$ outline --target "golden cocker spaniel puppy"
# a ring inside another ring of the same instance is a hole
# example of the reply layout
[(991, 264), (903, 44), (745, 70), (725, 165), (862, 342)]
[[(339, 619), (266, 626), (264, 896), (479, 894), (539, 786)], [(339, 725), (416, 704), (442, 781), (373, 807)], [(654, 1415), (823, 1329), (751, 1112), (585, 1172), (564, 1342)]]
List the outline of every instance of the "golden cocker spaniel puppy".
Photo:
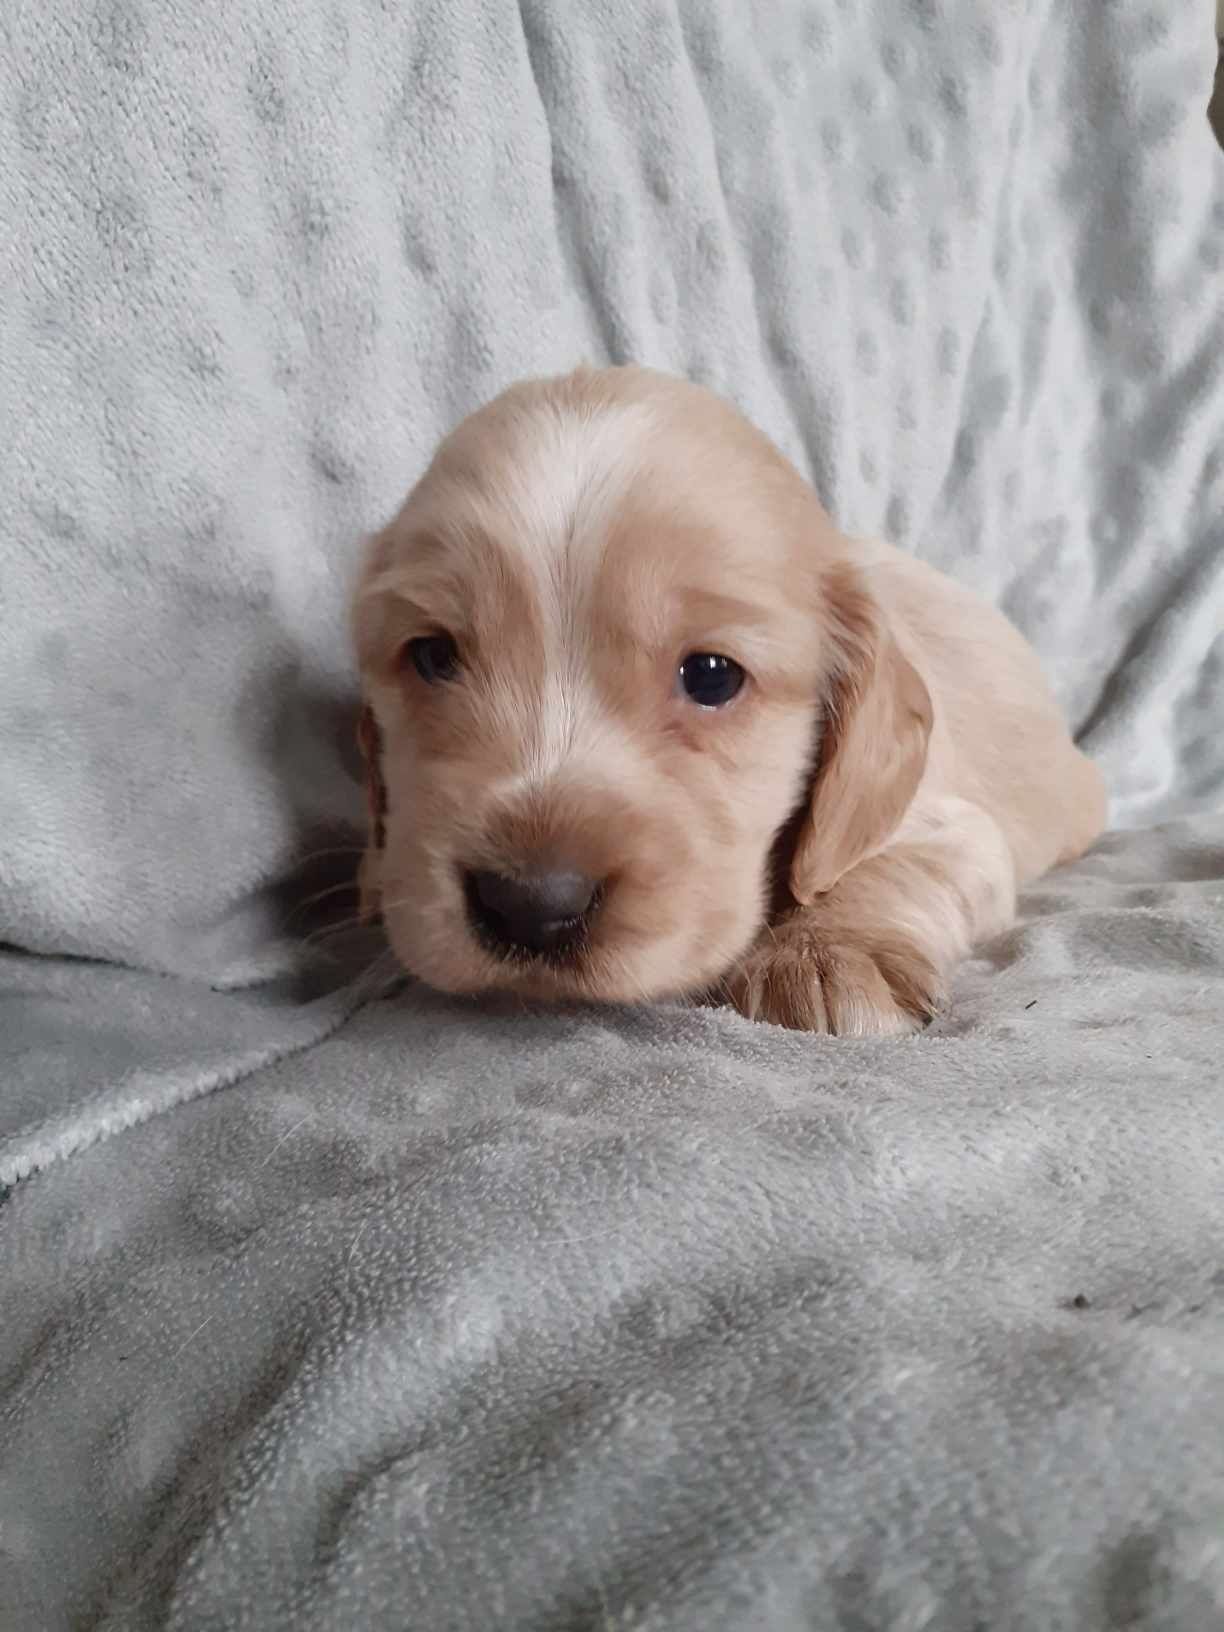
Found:
[(808, 484), (766, 438), (713, 393), (673, 378), (632, 366), (519, 383), (465, 421), (444, 442), (397, 517), (372, 543), (355, 597), (354, 624), (366, 704), (361, 733), (369, 768), (373, 824), (361, 882), (367, 909), (380, 911), (393, 949), (407, 970), (447, 993), (507, 990), (533, 999), (629, 1001), (684, 994), (727, 999), (748, 1016), (845, 1036), (911, 1032), (936, 1012), (958, 959), (1012, 921), (1017, 886), (1083, 851), (1101, 830), (1106, 802), (1099, 773), (1075, 748), (1031, 649), (1000, 613), (936, 571), (884, 544), (848, 540), (835, 529)]

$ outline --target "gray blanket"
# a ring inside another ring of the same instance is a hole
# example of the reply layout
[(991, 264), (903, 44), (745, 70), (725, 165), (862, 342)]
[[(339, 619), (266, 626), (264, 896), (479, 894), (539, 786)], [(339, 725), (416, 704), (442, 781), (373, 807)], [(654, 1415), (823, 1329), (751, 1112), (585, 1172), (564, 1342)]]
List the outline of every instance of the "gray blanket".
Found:
[[(1202, 1632), (1224, 1626), (1224, 1073), (1224, 823), (1193, 822), (1115, 840), (1029, 901), (1029, 919), (965, 970), (953, 1012), (929, 1034), (902, 1044), (809, 1040), (701, 1009), (550, 1016), (465, 1008), (411, 992), (368, 1005), (328, 1042), (113, 1138), (17, 1186), (0, 1212), (6, 1284), (0, 1339), (0, 1626), (22, 1632), (73, 1627), (446, 1632), (633, 1627), (665, 1632), (798, 1628)], [(134, 1008), (148, 978), (129, 974)]]
[[(0, 1627), (522, 1627), (1205, 1628), (1224, 1624), (1224, 1190), (1218, 1153), (1224, 1042), (1224, 175), (1204, 119), (1213, 55), (1210, 6), (869, 0), (363, 5), (56, 3), (0, 17), (0, 941), (0, 1302)], [(514, 376), (587, 356), (669, 365), (728, 391), (796, 457), (846, 528), (887, 534), (997, 598), (1042, 650), (1069, 713), (1112, 780), (1118, 835), (1029, 898), (1027, 922), (965, 969), (951, 1014), (911, 1043), (840, 1045), (685, 1009), (537, 1015), (379, 992), (385, 968), (315, 936), (361, 836), (344, 603), (357, 538), (396, 503), (446, 424)]]

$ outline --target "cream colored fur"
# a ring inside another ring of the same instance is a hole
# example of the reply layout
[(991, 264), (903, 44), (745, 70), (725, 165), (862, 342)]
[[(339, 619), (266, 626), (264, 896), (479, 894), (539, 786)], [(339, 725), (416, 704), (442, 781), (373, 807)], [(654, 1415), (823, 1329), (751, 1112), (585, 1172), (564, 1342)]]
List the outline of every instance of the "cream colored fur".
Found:
[[(472, 416), (447, 439), (396, 519), (372, 544), (355, 600), (355, 630), (381, 781), (383, 845), (370, 847), (363, 884), (406, 968), (448, 992), (506, 989), (537, 999), (631, 1000), (678, 994), (724, 996), (750, 1016), (838, 1034), (901, 1033), (923, 1024), (943, 999), (949, 973), (973, 945), (1011, 922), (1017, 885), (1087, 848), (1105, 820), (1101, 778), (1073, 745), (1031, 650), (999, 613), (945, 577), (885, 545), (844, 539), (793, 467), (727, 404), (693, 385), (629, 367), (521, 383)], [(567, 960), (504, 958), (486, 949), (468, 923), (462, 884), (465, 868), (514, 873), (541, 867), (577, 868), (602, 882), (600, 903), (580, 951)], [(680, 662), (692, 651), (720, 651), (748, 671), (744, 691), (722, 710), (699, 709), (676, 683)], [(453, 680), (430, 687), (403, 661), (407, 641), (443, 631), (455, 637), (462, 665)]]

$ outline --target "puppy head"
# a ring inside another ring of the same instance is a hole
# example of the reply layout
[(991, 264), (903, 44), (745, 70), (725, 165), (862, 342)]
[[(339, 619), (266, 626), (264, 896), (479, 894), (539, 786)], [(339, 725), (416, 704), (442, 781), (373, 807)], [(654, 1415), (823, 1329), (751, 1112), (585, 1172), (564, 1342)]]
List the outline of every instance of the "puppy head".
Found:
[(796, 899), (808, 900), (893, 829), (920, 776), (926, 736), (912, 722), (921, 682), (901, 657), (811, 490), (768, 441), (711, 393), (641, 369), (615, 369), (517, 385), (466, 421), (447, 439), (395, 521), (373, 542), (356, 595), (354, 624), (368, 710), (361, 735), (371, 769), (372, 842), (361, 881), (368, 905), (380, 908), (393, 947), (408, 970), (447, 992), (509, 989), (530, 997), (624, 1000), (704, 990), (730, 969), (763, 927), (781, 832), (794, 847), (785, 871)]

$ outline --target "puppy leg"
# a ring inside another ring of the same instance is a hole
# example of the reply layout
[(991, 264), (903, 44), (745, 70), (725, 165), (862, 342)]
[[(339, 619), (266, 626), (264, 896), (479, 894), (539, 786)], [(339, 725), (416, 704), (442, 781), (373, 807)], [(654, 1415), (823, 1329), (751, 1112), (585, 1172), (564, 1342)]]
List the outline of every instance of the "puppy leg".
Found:
[(908, 823), (892, 847), (857, 864), (812, 904), (795, 908), (765, 932), (727, 985), (729, 1000), (745, 1015), (791, 1028), (847, 1036), (898, 1035), (917, 1030), (931, 1019), (943, 1001), (949, 976), (975, 943), (1003, 930), (1013, 919), (1015, 904), (1014, 864), (1002, 833), (985, 812), (959, 802), (955, 819), (925, 824)]

